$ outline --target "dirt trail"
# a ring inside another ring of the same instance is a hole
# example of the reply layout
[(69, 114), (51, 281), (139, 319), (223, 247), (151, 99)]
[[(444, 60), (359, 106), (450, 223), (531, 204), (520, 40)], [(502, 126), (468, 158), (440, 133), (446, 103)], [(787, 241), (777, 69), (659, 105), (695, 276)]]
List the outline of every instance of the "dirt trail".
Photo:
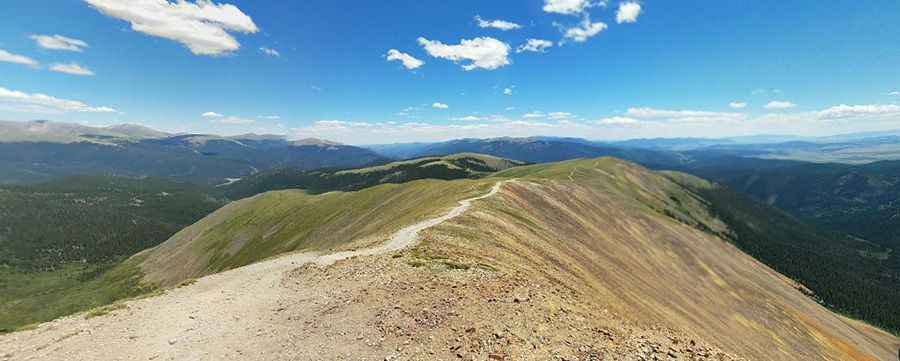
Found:
[(417, 235), (421, 231), (439, 224), (456, 217), (460, 215), (470, 208), (473, 201), (484, 199), (492, 196), (496, 194), (507, 180), (496, 183), (488, 193), (480, 196), (460, 201), (459, 205), (443, 216), (423, 221), (413, 225), (404, 228), (395, 233), (389, 241), (379, 246), (367, 249), (341, 252), (320, 256), (316, 262), (320, 265), (328, 265), (340, 260), (351, 258), (357, 256), (369, 256), (387, 253), (406, 248), (414, 244), (417, 239)]
[(37, 329), (0, 336), (0, 360), (216, 360), (233, 358), (261, 360), (276, 359), (278, 351), (288, 343), (304, 341), (288, 339), (288, 330), (284, 324), (273, 319), (272, 314), (284, 309), (284, 304), (311, 301), (323, 290), (301, 290), (283, 286), (285, 273), (309, 263), (327, 265), (350, 257), (384, 254), (414, 245), (419, 232), (463, 214), (474, 201), (494, 196), (508, 180), (495, 184), (488, 194), (460, 201), (459, 205), (443, 216), (424, 221), (397, 231), (388, 242), (374, 248), (323, 255), (316, 253), (295, 253), (202, 278), (192, 285), (170, 290), (159, 296), (123, 302), (123, 308), (98, 317), (86, 318), (82, 313), (42, 324)]

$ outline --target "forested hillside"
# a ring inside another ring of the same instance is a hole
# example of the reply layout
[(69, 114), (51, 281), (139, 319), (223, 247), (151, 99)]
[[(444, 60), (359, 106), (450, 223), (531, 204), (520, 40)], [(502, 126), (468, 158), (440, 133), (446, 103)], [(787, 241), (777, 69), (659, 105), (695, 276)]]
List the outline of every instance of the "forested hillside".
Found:
[(427, 157), (395, 162), (377, 166), (345, 170), (319, 170), (305, 171), (294, 168), (280, 168), (262, 172), (225, 186), (219, 187), (216, 192), (234, 200), (273, 190), (294, 189), (302, 189), (312, 193), (318, 193), (337, 190), (344, 191), (357, 190), (385, 183), (401, 183), (421, 179), (441, 179), (448, 180), (480, 177), (526, 163), (480, 154), (462, 153), (442, 157)]
[(0, 186), (0, 263), (21, 271), (50, 270), (69, 262), (101, 263), (128, 256), (157, 244), (181, 229), (217, 209), (224, 202), (209, 197), (203, 187), (152, 178), (94, 177), (69, 177), (59, 181), (32, 186)]
[(202, 218), (222, 205), (222, 201), (209, 197), (204, 187), (152, 178), (92, 177), (68, 177), (59, 181), (31, 186), (0, 186), (0, 310), (0, 330), (9, 330), (30, 322), (45, 320), (93, 306), (105, 304), (115, 299), (142, 292), (135, 278), (137, 270), (108, 271), (121, 260), (147, 248), (157, 245), (176, 232)]

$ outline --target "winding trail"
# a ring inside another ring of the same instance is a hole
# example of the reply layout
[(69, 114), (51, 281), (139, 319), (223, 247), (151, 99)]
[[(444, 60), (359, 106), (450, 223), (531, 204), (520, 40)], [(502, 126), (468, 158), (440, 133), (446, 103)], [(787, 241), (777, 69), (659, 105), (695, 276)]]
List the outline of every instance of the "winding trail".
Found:
[(472, 202), (494, 196), (501, 189), (502, 185), (513, 180), (505, 180), (496, 183), (488, 193), (480, 196), (459, 201), (459, 205), (451, 210), (446, 214), (442, 216), (420, 222), (397, 231), (390, 240), (379, 246), (367, 249), (341, 252), (320, 256), (316, 262), (321, 265), (328, 265), (337, 261), (358, 256), (367, 256), (383, 254), (403, 249), (413, 245), (418, 239), (419, 232), (454, 218), (462, 214), (471, 207)]
[(169, 290), (159, 296), (125, 301), (123, 309), (102, 316), (86, 319), (82, 313), (44, 323), (35, 329), (0, 336), (0, 361), (12, 360), (216, 360), (232, 358), (261, 360), (278, 359), (276, 350), (282, 350), (290, 341), (284, 338), (291, 332), (283, 324), (273, 321), (273, 313), (289, 304), (310, 299), (312, 290), (291, 289), (283, 285), (286, 273), (306, 264), (328, 265), (351, 257), (380, 255), (403, 249), (417, 243), (419, 232), (459, 216), (471, 207), (472, 202), (494, 196), (508, 180), (497, 182), (487, 194), (461, 201), (445, 215), (420, 222), (397, 231), (386, 243), (372, 248), (328, 254), (309, 252), (289, 254), (198, 279), (193, 285)]

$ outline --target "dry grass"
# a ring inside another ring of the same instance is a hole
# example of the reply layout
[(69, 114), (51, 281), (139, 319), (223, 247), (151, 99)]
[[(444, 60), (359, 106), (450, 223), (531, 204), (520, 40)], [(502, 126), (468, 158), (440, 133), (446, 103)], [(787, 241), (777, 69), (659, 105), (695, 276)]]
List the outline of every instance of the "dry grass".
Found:
[[(696, 224), (725, 227), (705, 212), (702, 202), (661, 175), (615, 160), (605, 159), (578, 161), (514, 169), (502, 174), (523, 179), (506, 187), (506, 192), (452, 222), (428, 231), (424, 242), (414, 252), (444, 255), (455, 262), (487, 264), (505, 273), (521, 274), (563, 285), (577, 292), (578, 298), (627, 316), (634, 322), (650, 324), (660, 323), (696, 334), (701, 338), (725, 350), (753, 359), (784, 360), (866, 360), (895, 358), (897, 339), (883, 332), (851, 322), (819, 305), (795, 289), (778, 274), (724, 241), (697, 229)], [(568, 180), (573, 167), (578, 167), (573, 180)]]
[(490, 180), (473, 180), (451, 181), (424, 180), (400, 184), (387, 184), (355, 192), (334, 192), (318, 195), (312, 195), (297, 191), (270, 192), (232, 203), (197, 223), (180, 232), (161, 245), (147, 252), (147, 259), (142, 266), (150, 283), (166, 286), (174, 286), (186, 279), (193, 278), (252, 263), (266, 258), (293, 251), (343, 249), (350, 246), (362, 247), (382, 242), (391, 234), (404, 226), (445, 212), (460, 200), (485, 192), (496, 181)]

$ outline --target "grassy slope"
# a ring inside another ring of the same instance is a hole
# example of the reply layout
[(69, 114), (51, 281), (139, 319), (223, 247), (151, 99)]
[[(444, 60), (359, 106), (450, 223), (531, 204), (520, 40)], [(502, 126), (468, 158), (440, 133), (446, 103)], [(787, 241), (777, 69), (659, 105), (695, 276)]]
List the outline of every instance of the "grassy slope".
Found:
[[(424, 263), (434, 260), (463, 267), (476, 266), (532, 277), (544, 277), (577, 291), (577, 299), (595, 303), (601, 309), (609, 308), (637, 322), (661, 323), (696, 333), (700, 338), (752, 359), (806, 360), (811, 359), (850, 360), (876, 360), (894, 355), (897, 339), (870, 327), (835, 315), (798, 291), (795, 284), (714, 235), (730, 233), (711, 214), (706, 202), (662, 173), (652, 173), (634, 165), (609, 158), (524, 167), (502, 172), (499, 176), (521, 178), (508, 186), (504, 197), (493, 199), (457, 220), (426, 232), (425, 241), (412, 252)], [(699, 186), (712, 186), (701, 179), (685, 176), (679, 181)]]
[[(151, 272), (151, 279), (170, 286), (190, 278), (243, 265), (285, 252), (297, 250), (317, 250), (340, 246), (367, 237), (373, 242), (382, 240), (385, 235), (416, 219), (440, 212), (462, 199), (484, 188), (480, 182), (462, 183), (427, 181), (406, 185), (389, 185), (352, 193), (337, 192), (320, 195), (309, 195), (299, 191), (275, 192), (236, 202), (173, 237), (174, 248), (161, 247), (120, 264), (121, 259), (145, 248), (155, 246), (179, 230), (214, 210), (221, 204), (208, 198), (199, 188), (160, 180), (104, 177), (74, 177), (63, 181), (28, 187), (5, 187), (0, 192), (0, 263), (0, 330), (8, 330), (98, 306), (154, 288), (151, 283), (143, 282), (142, 268), (160, 267), (166, 271)], [(488, 156), (464, 154), (449, 157), (411, 161), (412, 166), (428, 171), (415, 176), (428, 177), (442, 174), (438, 168), (464, 170), (463, 174), (448, 174), (448, 178), (467, 178), (497, 169), (505, 169), (520, 163)], [(204, 233), (187, 248), (181, 248), (199, 232), (218, 225), (213, 232)], [(363, 178), (385, 172), (377, 170), (363, 174)], [(344, 179), (361, 178), (357, 175), (345, 175)], [(134, 199), (141, 199), (140, 207), (135, 205)], [(39, 226), (33, 223), (39, 220), (46, 223)]]
[(165, 286), (175, 285), (184, 280), (244, 265), (286, 252), (301, 250), (324, 250), (346, 247), (352, 242), (361, 245), (384, 241), (393, 232), (418, 220), (439, 214), (454, 206), (457, 201), (485, 191), (491, 186), (492, 181), (466, 180), (454, 181), (423, 180), (400, 184), (386, 184), (354, 192), (332, 192), (319, 195), (312, 195), (299, 191), (282, 191), (270, 192), (232, 203), (199, 222), (183, 230), (161, 245), (145, 252), (146, 260), (141, 265), (147, 274), (146, 281)]
[(108, 269), (106, 265), (76, 264), (68, 264), (61, 268), (51, 272), (43, 272), (25, 273), (0, 270), (0, 332), (12, 331), (30, 324), (48, 321), (63, 316), (112, 303), (118, 300), (147, 293), (154, 289), (141, 282), (142, 272), (134, 262), (125, 262)]

